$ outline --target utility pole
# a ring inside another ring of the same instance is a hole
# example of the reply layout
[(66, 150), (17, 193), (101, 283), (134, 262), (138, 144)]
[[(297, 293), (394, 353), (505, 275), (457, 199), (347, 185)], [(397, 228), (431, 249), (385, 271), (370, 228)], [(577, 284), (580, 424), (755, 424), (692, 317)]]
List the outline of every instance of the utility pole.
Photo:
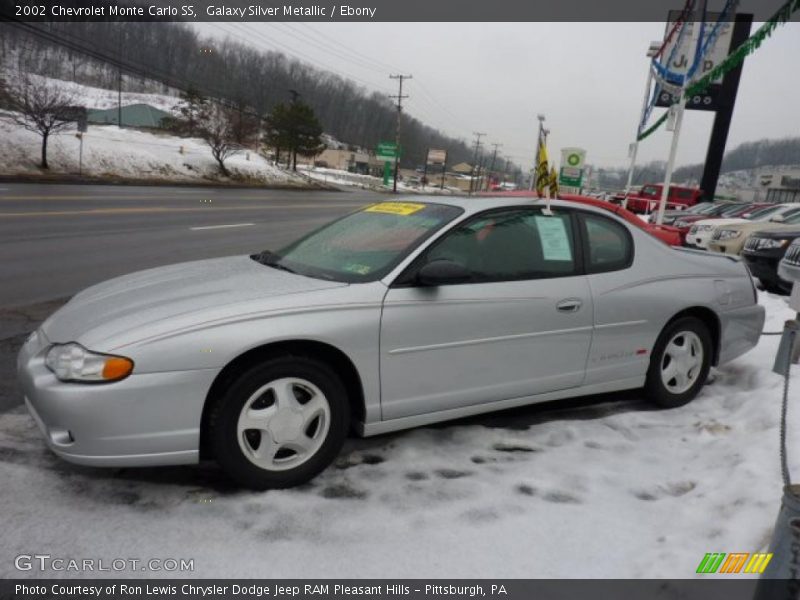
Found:
[(403, 95), (403, 81), (407, 79), (412, 79), (412, 75), (405, 75), (399, 74), (389, 76), (390, 79), (398, 80), (399, 85), (398, 94), (388, 96), (397, 100), (397, 117), (395, 137), (395, 151), (394, 170), (393, 193), (397, 193), (397, 186), (399, 166), (400, 140), (401, 119), (402, 107), (402, 100), (408, 98), (408, 95)]
[(475, 167), (478, 159), (478, 152), (481, 145), (480, 139), (486, 135), (486, 133), (480, 132), (472, 132), (475, 137), (475, 143), (473, 159), (471, 167), (470, 179), (469, 194), (472, 195), (473, 191), (475, 171)]
[(122, 114), (121, 103), (122, 81), (122, 73), (121, 68), (122, 58), (121, 54), (122, 42), (122, 34), (121, 30), (118, 34), (118, 46), (117, 50), (118, 72), (118, 128), (122, 129)]
[(498, 148), (503, 145), (498, 143), (493, 143), (492, 145), (494, 149), (491, 161), (491, 165), (488, 174), (490, 178), (494, 171), (497, 155)]

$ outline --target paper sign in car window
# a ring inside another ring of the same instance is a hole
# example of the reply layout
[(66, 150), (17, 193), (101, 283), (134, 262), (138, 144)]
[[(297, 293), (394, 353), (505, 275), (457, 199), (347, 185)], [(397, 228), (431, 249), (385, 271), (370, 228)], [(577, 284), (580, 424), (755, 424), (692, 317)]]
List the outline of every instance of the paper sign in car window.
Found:
[(365, 212), (371, 212), (391, 214), (405, 216), (413, 214), (425, 208), (426, 204), (399, 202), (383, 202), (381, 203), (375, 204), (365, 209)]
[(349, 264), (344, 267), (344, 271), (355, 273), (362, 275), (366, 275), (371, 271), (371, 267), (367, 265), (355, 264)]
[(569, 235), (562, 219), (558, 217), (536, 216), (535, 219), (539, 234), (544, 259), (555, 261), (572, 261), (572, 256)]

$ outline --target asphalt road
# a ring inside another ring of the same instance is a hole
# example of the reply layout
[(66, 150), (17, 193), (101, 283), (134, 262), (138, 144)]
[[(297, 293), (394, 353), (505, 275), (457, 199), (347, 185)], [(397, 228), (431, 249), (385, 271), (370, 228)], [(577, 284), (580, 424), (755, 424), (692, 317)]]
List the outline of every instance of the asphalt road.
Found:
[(181, 261), (275, 249), (328, 220), (382, 196), (367, 192), (294, 191), (216, 188), (0, 184), (0, 308), (21, 306), (71, 295), (91, 284), (132, 271)]
[(386, 197), (381, 194), (362, 191), (296, 191), (224, 188), (26, 184), (0, 184), (0, 412), (21, 402), (14, 379), (14, 357), (25, 336), (71, 295), (92, 284), (133, 271), (183, 261), (277, 249), (323, 223), (367, 203)]

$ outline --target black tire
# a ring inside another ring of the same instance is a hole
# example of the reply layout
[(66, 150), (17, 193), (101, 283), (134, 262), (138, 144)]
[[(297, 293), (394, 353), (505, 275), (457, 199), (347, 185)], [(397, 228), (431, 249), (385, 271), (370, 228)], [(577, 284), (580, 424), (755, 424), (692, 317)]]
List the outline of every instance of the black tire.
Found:
[[(301, 356), (286, 356), (268, 360), (245, 371), (234, 380), (216, 401), (210, 412), (208, 423), (208, 437), (216, 460), (227, 474), (240, 485), (256, 490), (275, 489), (297, 486), (310, 480), (328, 466), (337, 456), (347, 435), (350, 418), (349, 404), (346, 391), (340, 379), (328, 365), (309, 357)], [(304, 462), (287, 470), (268, 470), (257, 465), (248, 458), (240, 446), (237, 425), (244, 406), (259, 389), (272, 382), (284, 378), (298, 378), (311, 383), (321, 391), (329, 407), (329, 425), (320, 447)]]
[(778, 294), (783, 292), (778, 285), (769, 281), (760, 278), (759, 281), (761, 284), (763, 290), (768, 292)]
[(781, 280), (776, 282), (759, 279), (759, 281), (763, 290), (768, 292), (780, 295), (791, 295), (792, 283)]
[[(645, 392), (648, 399), (658, 406), (665, 408), (673, 408), (682, 406), (694, 399), (706, 381), (710, 368), (713, 349), (712, 339), (708, 326), (701, 320), (695, 317), (682, 317), (669, 323), (661, 333), (654, 347), (646, 379)], [(670, 358), (665, 356), (667, 345), (680, 334), (690, 332), (696, 335), (702, 348), (702, 360), (698, 371), (695, 375), (690, 387), (677, 393), (670, 389), (662, 379), (662, 367), (669, 365)]]

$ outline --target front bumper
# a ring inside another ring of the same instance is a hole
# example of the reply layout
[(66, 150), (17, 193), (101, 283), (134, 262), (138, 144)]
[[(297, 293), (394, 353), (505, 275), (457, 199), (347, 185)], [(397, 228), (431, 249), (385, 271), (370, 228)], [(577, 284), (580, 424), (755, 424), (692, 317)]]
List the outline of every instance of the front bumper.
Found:
[(711, 239), (711, 232), (704, 234), (703, 232), (694, 234), (688, 233), (685, 239), (685, 245), (692, 248), (706, 250), (709, 243)]
[(199, 459), (199, 440), (201, 416), (205, 399), (218, 370), (210, 369), (187, 371), (134, 374), (120, 382), (101, 384), (61, 383), (45, 365), (43, 356), (50, 345), (42, 332), (34, 332), (25, 343), (19, 353), (17, 364), (18, 379), (24, 393), (26, 406), (42, 432), (50, 449), (66, 461), (92, 466), (135, 466), (168, 465), (196, 463)]
[(737, 238), (726, 241), (712, 240), (708, 245), (708, 250), (715, 252), (731, 255), (738, 255), (742, 250), (744, 239)]

